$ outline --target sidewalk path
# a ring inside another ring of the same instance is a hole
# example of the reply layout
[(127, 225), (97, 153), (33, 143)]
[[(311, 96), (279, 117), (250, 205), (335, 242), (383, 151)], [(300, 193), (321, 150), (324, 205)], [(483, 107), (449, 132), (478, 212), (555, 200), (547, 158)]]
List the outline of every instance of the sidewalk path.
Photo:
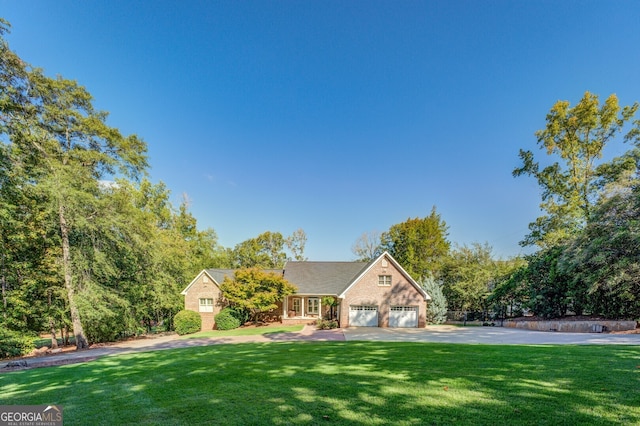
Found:
[[(22, 358), (14, 361), (26, 361), (29, 368), (91, 361), (99, 357), (139, 352), (221, 344), (286, 342), (299, 341), (380, 341), (433, 342), (469, 344), (546, 344), (561, 345), (565, 344), (578, 345), (640, 345), (640, 334), (607, 334), (546, 332), (497, 327), (474, 327), (430, 326), (425, 329), (402, 329), (362, 327), (328, 330), (316, 330), (314, 326), (305, 326), (302, 331), (258, 335), (203, 338), (184, 338), (174, 335), (143, 339), (132, 340), (81, 351), (73, 351), (39, 357)], [(15, 371), (12, 367), (7, 368), (8, 361), (2, 361), (0, 365), (0, 372)]]

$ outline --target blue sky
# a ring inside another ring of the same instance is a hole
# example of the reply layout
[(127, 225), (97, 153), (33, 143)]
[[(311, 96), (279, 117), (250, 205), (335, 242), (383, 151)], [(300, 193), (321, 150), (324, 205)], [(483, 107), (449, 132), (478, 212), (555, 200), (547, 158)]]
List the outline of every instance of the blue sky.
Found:
[[(136, 133), (148, 143), (152, 180), (166, 182), (177, 204), (185, 193), (201, 228), (212, 227), (227, 248), (266, 231), (288, 234), (301, 227), (308, 237), (305, 254), (312, 260), (352, 260), (351, 245), (365, 232), (382, 231), (409, 218), (427, 216), (434, 204), (448, 226), (452, 243), (489, 242), (499, 258), (524, 253), (518, 242), (539, 213), (539, 188), (531, 178), (512, 178), (519, 148), (537, 150), (534, 132), (544, 126), (545, 115), (558, 99), (576, 102), (588, 90), (604, 98), (615, 92), (624, 106), (640, 100), (640, 2), (627, 1), (197, 1), (0, 1), (0, 15), (11, 22), (10, 46), (25, 60), (51, 74), (77, 80), (94, 95), (96, 107), (110, 112), (109, 123), (127, 134)], [(620, 142), (609, 154), (621, 153), (625, 148)]]

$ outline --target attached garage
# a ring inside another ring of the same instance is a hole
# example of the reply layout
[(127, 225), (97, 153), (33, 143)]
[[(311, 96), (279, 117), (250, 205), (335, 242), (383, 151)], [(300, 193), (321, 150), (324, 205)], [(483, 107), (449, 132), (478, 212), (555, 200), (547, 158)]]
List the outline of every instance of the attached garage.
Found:
[(390, 310), (389, 321), (389, 327), (407, 328), (418, 327), (418, 307), (414, 306), (391, 306)]
[(372, 327), (378, 327), (378, 310), (377, 306), (359, 305), (351, 305), (349, 311), (349, 326)]

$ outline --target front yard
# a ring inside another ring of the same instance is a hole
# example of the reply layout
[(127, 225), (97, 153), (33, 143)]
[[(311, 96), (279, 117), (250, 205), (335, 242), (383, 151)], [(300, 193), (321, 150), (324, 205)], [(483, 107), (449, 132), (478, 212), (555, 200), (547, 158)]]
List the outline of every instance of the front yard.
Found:
[(97, 424), (346, 424), (363, 425), (386, 424), (550, 425), (565, 424), (640, 424), (640, 346), (518, 346), (359, 342), (292, 342), (284, 343), (218, 345), (105, 357), (89, 363), (37, 369), (0, 374), (0, 404), (58, 404), (63, 407), (65, 425)]

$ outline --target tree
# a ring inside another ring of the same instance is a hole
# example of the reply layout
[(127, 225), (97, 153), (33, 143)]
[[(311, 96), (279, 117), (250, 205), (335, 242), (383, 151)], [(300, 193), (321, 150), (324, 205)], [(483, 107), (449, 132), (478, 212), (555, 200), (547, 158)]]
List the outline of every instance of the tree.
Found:
[[(635, 167), (634, 161), (619, 161), (598, 166), (597, 162), (602, 156), (604, 148), (621, 132), (625, 124), (630, 122), (638, 107), (638, 103), (620, 108), (616, 95), (611, 94), (601, 106), (597, 95), (586, 92), (581, 100), (573, 107), (566, 101), (558, 101), (546, 116), (546, 127), (535, 133), (540, 148), (544, 148), (547, 154), (559, 157), (557, 162), (542, 168), (539, 162), (535, 161), (532, 151), (519, 150), (522, 165), (513, 171), (514, 176), (528, 175), (535, 177), (542, 190), (542, 202), (540, 206), (545, 214), (529, 225), (530, 232), (520, 244), (524, 245), (536, 244), (542, 247), (549, 247), (567, 240), (588, 222), (591, 209), (598, 196), (598, 191), (604, 181), (614, 180)], [(633, 140), (638, 134), (636, 121), (636, 129), (627, 134), (626, 140)]]
[[(304, 255), (304, 251), (307, 239), (306, 233), (300, 228), (295, 231), (290, 236), (285, 239), (285, 243), (291, 254), (296, 261), (306, 261), (307, 259)], [(291, 259), (291, 257), (288, 258)]]
[(521, 316), (524, 312), (525, 307), (529, 307), (529, 294), (527, 284), (525, 277), (527, 272), (527, 263), (525, 259), (520, 257), (516, 257), (505, 261), (497, 261), (497, 267), (498, 267), (492, 291), (487, 300), (488, 303), (493, 305), (493, 311), (501, 318), (516, 316)]
[(492, 248), (487, 244), (474, 243), (470, 246), (464, 245), (456, 248), (447, 259), (443, 269), (444, 292), (449, 304), (450, 309), (462, 311), (486, 311), (486, 300), (490, 293), (496, 270), (495, 262), (492, 255)]
[(82, 325), (76, 298), (79, 288), (74, 281), (75, 270), (72, 259), (72, 250), (78, 236), (99, 208), (99, 180), (116, 173), (135, 177), (146, 168), (146, 145), (135, 136), (123, 137), (118, 130), (106, 124), (107, 114), (93, 109), (91, 95), (78, 83), (58, 77), (54, 79), (46, 76), (39, 69), (32, 69), (13, 53), (3, 39), (0, 44), (0, 80), (4, 96), (0, 104), (0, 129), (9, 142), (11, 168), (29, 174), (29, 182), (42, 199), (49, 219), (56, 223), (61, 254), (60, 263), (78, 349), (89, 347)]
[(615, 319), (640, 319), (640, 242), (640, 187), (637, 184), (625, 191), (619, 191), (599, 204), (594, 209), (591, 220), (583, 232), (569, 244), (560, 260), (560, 267), (569, 278), (574, 297), (578, 295), (586, 309), (593, 314)]
[(357, 258), (358, 261), (367, 262), (377, 258), (382, 253), (381, 244), (381, 234), (374, 230), (373, 232), (363, 233), (356, 241), (351, 248), (352, 252)]
[(297, 288), (284, 279), (282, 275), (263, 271), (257, 268), (245, 268), (236, 271), (233, 279), (226, 277), (220, 287), (223, 297), (234, 306), (250, 310), (254, 321), (258, 321), (260, 314), (272, 310), (277, 309), (277, 303), (283, 301), (286, 296), (293, 294), (297, 291)]
[(237, 244), (233, 250), (229, 253), (234, 268), (250, 268), (254, 267), (266, 269), (276, 269), (283, 268), (285, 263), (289, 257), (285, 251), (285, 246), (288, 248), (296, 260), (307, 260), (304, 256), (304, 247), (306, 243), (306, 235), (302, 229), (298, 229), (290, 236), (285, 239), (280, 232), (273, 232), (267, 231), (254, 238), (249, 239)]
[(426, 319), (428, 323), (439, 324), (446, 322), (447, 314), (448, 307), (446, 298), (443, 292), (443, 285), (442, 281), (438, 281), (431, 275), (421, 281), (420, 285), (431, 298), (427, 305)]
[(437, 278), (450, 248), (450, 244), (447, 239), (448, 233), (448, 227), (437, 212), (434, 205), (429, 216), (422, 218), (409, 219), (402, 223), (394, 225), (386, 232), (381, 235), (381, 250), (389, 252), (403, 267), (410, 275), (420, 281), (432, 274)]

